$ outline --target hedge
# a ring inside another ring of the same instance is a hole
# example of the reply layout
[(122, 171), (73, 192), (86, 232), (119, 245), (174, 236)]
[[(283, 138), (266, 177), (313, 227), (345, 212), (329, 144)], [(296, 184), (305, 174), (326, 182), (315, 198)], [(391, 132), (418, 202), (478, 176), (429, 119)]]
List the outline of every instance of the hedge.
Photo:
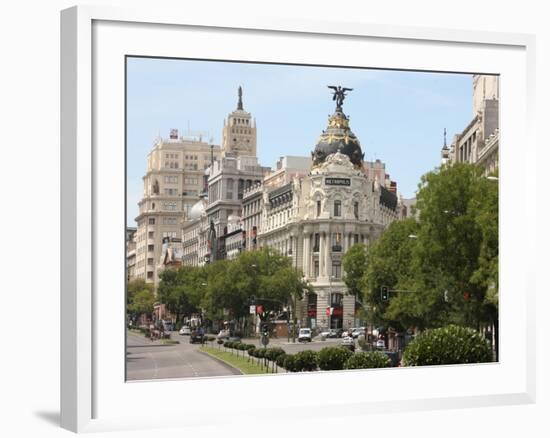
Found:
[(318, 365), (321, 370), (340, 370), (344, 369), (344, 365), (348, 358), (354, 354), (348, 348), (342, 347), (325, 347), (320, 350), (318, 354)]
[(361, 352), (354, 354), (347, 359), (344, 365), (344, 369), (354, 369), (377, 368), (391, 367), (391, 361), (387, 355), (383, 353), (376, 351), (371, 352)]
[(492, 362), (492, 352), (489, 344), (480, 333), (470, 328), (454, 325), (450, 325), (442, 328), (432, 329), (424, 331), (413, 340), (406, 348), (403, 355), (403, 365), (408, 366), (435, 365), (473, 363)]
[(295, 354), (295, 367), (299, 369), (299, 371), (316, 371), (318, 367), (318, 361), (319, 361), (317, 352), (310, 350), (305, 350)]

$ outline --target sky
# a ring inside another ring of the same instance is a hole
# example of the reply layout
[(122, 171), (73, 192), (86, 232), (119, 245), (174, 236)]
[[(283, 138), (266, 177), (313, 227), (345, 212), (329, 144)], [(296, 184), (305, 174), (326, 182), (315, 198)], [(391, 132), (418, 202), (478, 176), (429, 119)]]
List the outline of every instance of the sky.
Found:
[(237, 88), (242, 85), (244, 109), (252, 114), (257, 123), (257, 151), (261, 165), (274, 167), (279, 156), (290, 155), (309, 156), (335, 107), (328, 85), (341, 85), (353, 89), (346, 98), (343, 108), (350, 121), (350, 127), (359, 139), (366, 160), (381, 159), (386, 165), (386, 171), (397, 184), (398, 190), (405, 198), (414, 197), (421, 176), (440, 164), (440, 150), (443, 144), (443, 129), (447, 128), (447, 143), (472, 120), (472, 74), (417, 72), (363, 69), (148, 58), (127, 58), (127, 225), (134, 226), (138, 210), (137, 204), (143, 193), (142, 178), (146, 169), (146, 158), (158, 136), (168, 139), (170, 128), (178, 128), (181, 136), (187, 129), (205, 132), (204, 140), (220, 144), (224, 118), (237, 107)]

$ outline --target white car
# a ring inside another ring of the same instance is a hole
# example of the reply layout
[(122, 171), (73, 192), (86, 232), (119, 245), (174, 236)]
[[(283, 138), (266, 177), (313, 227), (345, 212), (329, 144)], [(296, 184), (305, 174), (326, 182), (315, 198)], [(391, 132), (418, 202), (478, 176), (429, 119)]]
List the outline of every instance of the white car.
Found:
[(384, 349), (385, 347), (385, 343), (383, 339), (380, 339), (376, 341), (376, 348)]
[(230, 335), (230, 331), (227, 329), (221, 329), (217, 336), (218, 339), (229, 339)]
[(312, 340), (312, 336), (311, 329), (309, 328), (301, 328), (298, 335), (298, 341), (301, 342), (311, 342)]
[(179, 330), (179, 334), (182, 335), (191, 335), (191, 330), (189, 326), (184, 326)]

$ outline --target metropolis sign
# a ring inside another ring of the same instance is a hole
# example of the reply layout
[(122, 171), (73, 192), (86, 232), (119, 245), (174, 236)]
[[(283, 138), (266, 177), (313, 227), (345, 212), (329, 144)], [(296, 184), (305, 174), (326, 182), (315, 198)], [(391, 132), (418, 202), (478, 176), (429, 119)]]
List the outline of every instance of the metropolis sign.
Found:
[(325, 178), (325, 185), (340, 186), (350, 186), (352, 181), (348, 178)]

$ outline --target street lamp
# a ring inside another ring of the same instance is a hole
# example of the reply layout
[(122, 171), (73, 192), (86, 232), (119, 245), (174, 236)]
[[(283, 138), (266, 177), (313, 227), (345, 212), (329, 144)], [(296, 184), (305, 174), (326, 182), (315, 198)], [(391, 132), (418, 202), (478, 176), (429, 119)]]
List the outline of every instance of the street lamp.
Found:
[(413, 239), (417, 239), (418, 237), (417, 235), (411, 234), (407, 237)]

